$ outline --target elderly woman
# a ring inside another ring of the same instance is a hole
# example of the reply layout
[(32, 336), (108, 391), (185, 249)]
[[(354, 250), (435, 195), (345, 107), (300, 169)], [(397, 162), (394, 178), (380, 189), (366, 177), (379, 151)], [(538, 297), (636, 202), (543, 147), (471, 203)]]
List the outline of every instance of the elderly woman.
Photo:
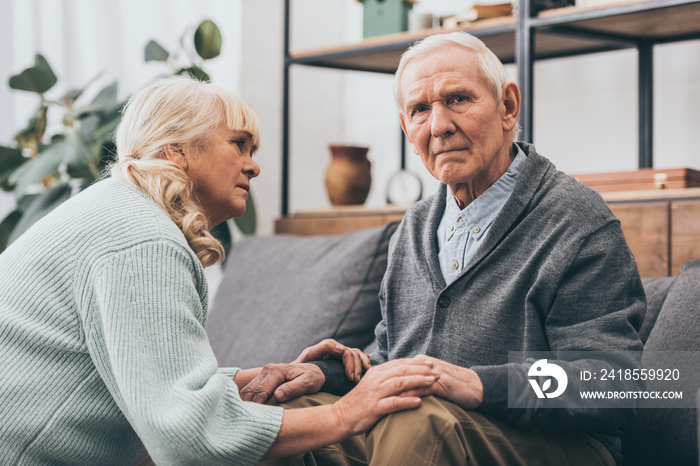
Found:
[[(260, 374), (260, 370), (219, 369), (205, 332), (208, 294), (203, 268), (222, 259), (221, 245), (207, 232), (211, 226), (244, 213), (251, 181), (261, 170), (252, 157), (259, 143), (255, 116), (243, 102), (215, 86), (185, 78), (173, 78), (156, 83), (131, 97), (116, 135), (118, 159), (112, 169), (112, 177), (96, 183), (44, 217), (0, 256), (0, 464), (133, 464), (147, 452), (157, 464), (252, 464), (264, 457), (286, 456), (330, 444), (371, 428), (384, 414), (417, 406), (421, 400), (410, 391), (433, 384), (435, 378), (430, 367), (418, 359), (370, 369), (353, 391), (333, 405), (292, 410), (244, 401), (238, 391)], [(321, 344), (310, 353), (320, 357), (334, 352)]]

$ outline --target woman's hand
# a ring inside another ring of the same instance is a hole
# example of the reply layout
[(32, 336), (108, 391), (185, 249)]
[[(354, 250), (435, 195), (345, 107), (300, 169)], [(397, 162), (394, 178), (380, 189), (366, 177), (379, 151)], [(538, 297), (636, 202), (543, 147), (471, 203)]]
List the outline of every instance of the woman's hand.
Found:
[(351, 436), (367, 431), (384, 416), (394, 412), (418, 407), (421, 402), (421, 398), (412, 394), (430, 390), (439, 378), (439, 377), (424, 356), (410, 359), (400, 359), (391, 361), (370, 369), (354, 389), (335, 403), (332, 407), (335, 417)]
[(263, 458), (283, 457), (317, 449), (322, 446), (333, 444), (370, 429), (385, 415), (401, 410), (415, 408), (421, 404), (421, 398), (411, 394), (430, 389), (438, 378), (426, 358), (419, 358), (395, 360), (370, 369), (353, 390), (333, 404), (297, 409), (285, 409), (283, 416), (282, 425), (276, 439)]
[(302, 363), (319, 360), (323, 360), (331, 358), (341, 360), (344, 366), (346, 377), (351, 381), (358, 383), (365, 372), (371, 367), (369, 356), (356, 348), (349, 348), (339, 343), (333, 339), (326, 339), (315, 345), (305, 349), (293, 363)]

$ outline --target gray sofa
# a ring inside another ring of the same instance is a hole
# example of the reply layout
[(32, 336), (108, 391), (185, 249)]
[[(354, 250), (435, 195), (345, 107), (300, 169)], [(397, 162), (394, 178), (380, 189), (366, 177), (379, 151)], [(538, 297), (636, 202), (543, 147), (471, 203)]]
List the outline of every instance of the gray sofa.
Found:
[[(208, 325), (209, 337), (221, 366), (256, 367), (271, 362), (290, 362), (306, 347), (330, 336), (347, 345), (371, 350), (374, 328), (380, 317), (378, 290), (386, 265), (389, 240), (398, 225), (390, 225), (337, 236), (298, 237), (290, 236), (252, 237), (238, 241), (226, 262), (224, 274), (211, 308)], [(663, 351), (700, 351), (700, 259), (687, 264), (676, 277), (643, 279), (648, 301), (648, 309), (640, 332), (646, 350)], [(640, 409), (636, 418), (623, 429), (625, 465), (698, 465), (698, 435), (696, 409)]]

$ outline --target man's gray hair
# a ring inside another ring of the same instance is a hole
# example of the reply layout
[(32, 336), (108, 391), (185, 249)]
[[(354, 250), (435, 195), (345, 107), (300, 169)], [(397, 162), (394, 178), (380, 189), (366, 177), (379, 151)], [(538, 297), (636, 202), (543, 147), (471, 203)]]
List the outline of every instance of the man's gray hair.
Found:
[(401, 79), (406, 66), (413, 59), (439, 49), (457, 45), (474, 51), (477, 55), (478, 61), (482, 74), (491, 89), (495, 100), (500, 103), (502, 99), (502, 87), (511, 80), (504, 66), (498, 57), (479, 39), (466, 32), (453, 32), (451, 33), (432, 35), (416, 43), (403, 53), (397, 70), (395, 74), (393, 90), (395, 99), (400, 111), (403, 111), (403, 98), (401, 86)]

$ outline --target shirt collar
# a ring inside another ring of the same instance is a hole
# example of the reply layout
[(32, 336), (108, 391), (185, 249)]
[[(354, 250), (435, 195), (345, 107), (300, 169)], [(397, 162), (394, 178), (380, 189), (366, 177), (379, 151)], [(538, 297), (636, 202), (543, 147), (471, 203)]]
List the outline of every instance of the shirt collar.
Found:
[(482, 234), (485, 226), (491, 223), (495, 218), (513, 191), (516, 182), (526, 158), (526, 156), (520, 147), (516, 144), (518, 151), (516, 156), (506, 172), (492, 185), (464, 209), (460, 209), (450, 190), (449, 186), (445, 185), (446, 193), (446, 207), (444, 217), (450, 221), (459, 222), (461, 217), (468, 225), (481, 226), (481, 232), (476, 235)]

